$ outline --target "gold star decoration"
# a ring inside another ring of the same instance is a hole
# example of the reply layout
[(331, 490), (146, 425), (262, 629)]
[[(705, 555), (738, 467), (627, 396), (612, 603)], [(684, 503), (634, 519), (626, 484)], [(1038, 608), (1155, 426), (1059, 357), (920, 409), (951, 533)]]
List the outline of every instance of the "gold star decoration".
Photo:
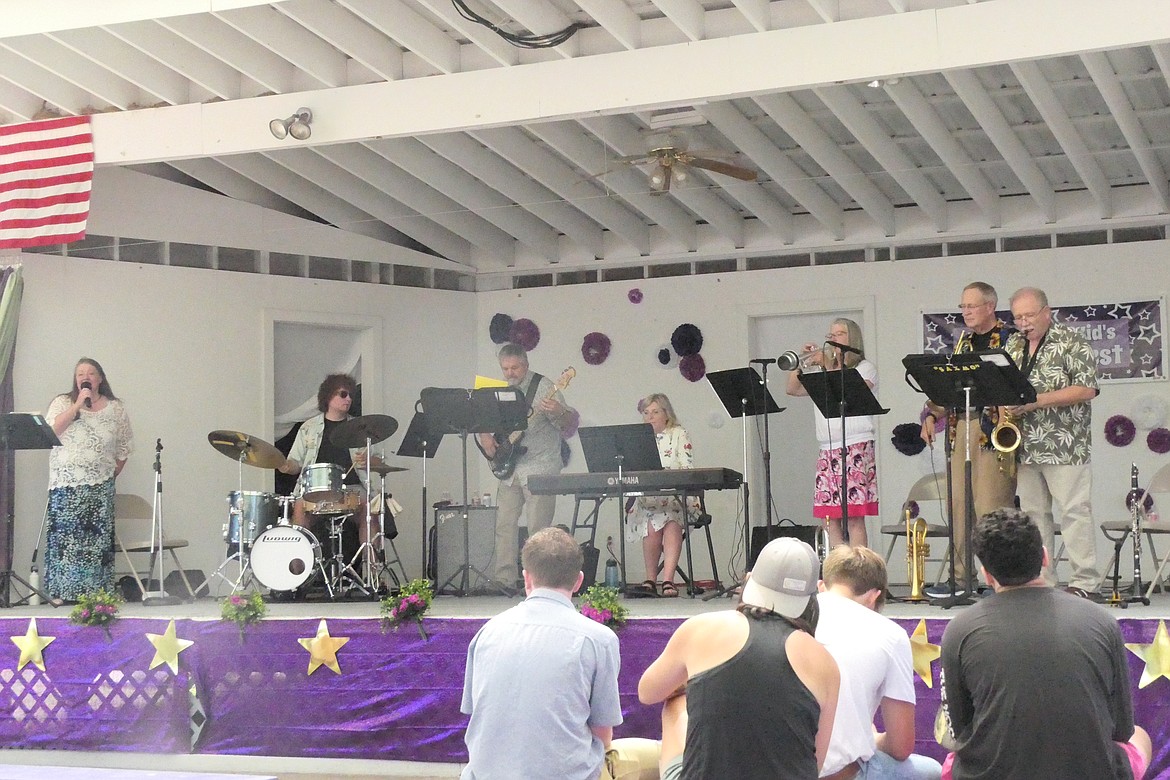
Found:
[(933, 689), (933, 676), (931, 666), (932, 662), (941, 656), (941, 649), (939, 645), (931, 644), (928, 639), (925, 619), (921, 619), (910, 637), (914, 670), (927, 686)]
[(340, 675), (341, 671), (337, 657), (337, 651), (349, 641), (348, 637), (335, 638), (330, 636), (326, 620), (322, 619), (319, 624), (316, 636), (308, 638), (299, 638), (298, 643), (311, 653), (307, 672), (310, 676), (317, 668), (323, 665)]
[(153, 669), (164, 663), (168, 665), (173, 673), (178, 674), (178, 655), (195, 643), (190, 640), (177, 639), (175, 622), (173, 618), (169, 623), (166, 630), (162, 635), (147, 633), (146, 637), (156, 649), (149, 668)]
[(17, 668), (19, 672), (27, 663), (31, 662), (42, 671), (46, 670), (42, 651), (51, 643), (55, 641), (55, 637), (41, 637), (38, 632), (35, 618), (31, 618), (26, 633), (22, 636), (11, 636), (10, 640), (21, 650)]
[(1153, 640), (1151, 644), (1126, 643), (1126, 648), (1145, 661), (1145, 667), (1138, 688), (1144, 688), (1162, 676), (1170, 680), (1170, 637), (1164, 619), (1159, 621)]

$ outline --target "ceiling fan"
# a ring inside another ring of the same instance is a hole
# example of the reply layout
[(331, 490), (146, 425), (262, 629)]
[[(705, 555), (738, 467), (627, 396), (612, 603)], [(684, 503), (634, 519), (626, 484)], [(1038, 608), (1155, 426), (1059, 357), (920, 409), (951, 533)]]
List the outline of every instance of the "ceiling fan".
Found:
[(672, 183), (683, 184), (688, 178), (688, 168), (696, 168), (746, 181), (754, 181), (758, 178), (755, 170), (712, 158), (716, 156), (730, 156), (720, 152), (687, 152), (686, 144), (676, 137), (669, 137), (661, 143), (654, 145), (647, 153), (617, 158), (615, 162), (637, 166), (652, 166), (649, 177), (653, 195), (668, 194)]

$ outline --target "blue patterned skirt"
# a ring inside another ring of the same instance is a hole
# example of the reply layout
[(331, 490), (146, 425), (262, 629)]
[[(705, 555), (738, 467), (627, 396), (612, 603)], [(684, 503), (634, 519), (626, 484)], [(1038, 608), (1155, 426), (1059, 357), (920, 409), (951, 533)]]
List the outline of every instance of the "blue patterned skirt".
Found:
[(52, 596), (71, 601), (77, 601), (82, 595), (104, 589), (113, 590), (114, 550), (113, 541), (115, 484), (112, 478), (100, 484), (62, 487), (49, 490), (48, 528), (44, 560), (44, 589)]

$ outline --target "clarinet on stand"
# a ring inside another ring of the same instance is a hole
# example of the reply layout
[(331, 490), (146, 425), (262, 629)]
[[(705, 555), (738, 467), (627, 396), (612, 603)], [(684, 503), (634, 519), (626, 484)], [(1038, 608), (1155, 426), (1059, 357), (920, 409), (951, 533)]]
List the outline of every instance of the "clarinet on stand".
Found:
[[(1126, 609), (1130, 603), (1140, 603), (1148, 606), (1150, 602), (1143, 592), (1141, 568), (1141, 528), (1140, 519), (1148, 493), (1139, 488), (1139, 468), (1134, 462), (1131, 466), (1131, 488), (1125, 499), (1131, 515), (1131, 523), (1129, 529), (1119, 537), (1108, 536), (1115, 544), (1114, 567), (1112, 578), (1113, 591), (1107, 601), (1107, 605)], [(1127, 534), (1133, 538), (1133, 563), (1134, 567), (1132, 593), (1127, 597), (1122, 596), (1119, 589), (1119, 572), (1121, 552)]]

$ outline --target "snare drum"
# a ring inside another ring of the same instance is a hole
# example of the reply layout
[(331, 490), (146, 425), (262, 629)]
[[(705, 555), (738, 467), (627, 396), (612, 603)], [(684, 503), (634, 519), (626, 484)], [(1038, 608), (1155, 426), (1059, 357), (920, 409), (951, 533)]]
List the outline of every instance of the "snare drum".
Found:
[(254, 576), (263, 585), (274, 591), (291, 591), (303, 585), (310, 577), (321, 562), (321, 548), (315, 536), (307, 530), (296, 526), (279, 526), (267, 529), (256, 539), (251, 551), (250, 561)]
[(305, 501), (314, 502), (338, 501), (342, 498), (343, 482), (343, 471), (340, 466), (330, 463), (319, 463), (305, 466), (301, 474), (299, 484), (301, 496)]
[(311, 514), (324, 515), (355, 514), (361, 506), (364, 488), (352, 485), (343, 487), (339, 500), (326, 500), (315, 502), (305, 501), (305, 510)]
[(229, 516), (224, 528), (224, 542), (238, 545), (241, 541), (241, 528), (243, 537), (242, 541), (246, 545), (250, 544), (266, 529), (277, 524), (280, 516), (278, 495), (270, 493), (251, 491), (232, 491), (226, 496), (229, 507)]

